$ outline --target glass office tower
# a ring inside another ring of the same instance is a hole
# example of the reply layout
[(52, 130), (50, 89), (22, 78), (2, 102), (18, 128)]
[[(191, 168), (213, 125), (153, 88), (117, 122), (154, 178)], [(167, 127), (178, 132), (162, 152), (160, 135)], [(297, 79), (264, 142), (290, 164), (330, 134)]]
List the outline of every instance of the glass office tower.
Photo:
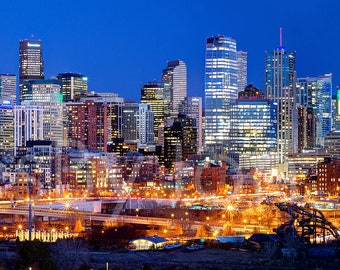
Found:
[(19, 96), (20, 102), (22, 101), (23, 89), (23, 84), (25, 80), (39, 80), (44, 79), (44, 66), (42, 52), (42, 42), (39, 40), (20, 40), (19, 43)]
[(297, 89), (297, 104), (301, 107), (312, 108), (315, 114), (315, 132), (314, 143), (316, 147), (324, 147), (324, 138), (328, 133), (332, 131), (332, 74), (326, 74), (321, 76), (316, 77), (298, 78), (296, 87)]
[(74, 101), (79, 101), (80, 98), (86, 96), (86, 95), (88, 91), (88, 78), (85, 76), (81, 74), (77, 73), (60, 73), (57, 77), (61, 82), (61, 89), (63, 98), (63, 102)]
[(228, 148), (228, 143), (230, 134), (230, 104), (236, 100), (238, 89), (238, 69), (237, 58), (236, 41), (230, 37), (220, 36), (216, 36), (207, 38), (206, 47), (205, 80), (205, 152), (208, 154), (213, 154), (216, 156), (223, 155)]
[(240, 92), (244, 90), (247, 85), (247, 52), (241, 51), (237, 51), (237, 55), (238, 71), (238, 92)]
[(0, 74), (0, 99), (5, 100), (10, 100), (15, 102), (16, 100), (16, 75), (6, 74)]
[(170, 91), (171, 109), (170, 113), (172, 117), (178, 117), (178, 107), (180, 103), (187, 95), (187, 71), (186, 64), (181, 60), (174, 60), (167, 63), (167, 67), (163, 69), (162, 74), (162, 82), (170, 84)]
[(273, 167), (277, 166), (278, 159), (277, 156), (277, 104), (272, 101), (273, 100), (266, 99), (261, 91), (252, 85), (248, 85), (245, 90), (239, 93), (239, 98), (231, 106), (231, 118), (232, 128), (230, 134), (230, 149), (238, 153), (239, 155), (239, 166), (247, 169), (254, 168), (264, 169), (266, 173), (270, 172)]
[(141, 104), (149, 104), (154, 115), (154, 126), (155, 142), (158, 143), (158, 130), (162, 124), (164, 126), (164, 121), (169, 118), (170, 112), (170, 87), (168, 83), (148, 82), (150, 83), (142, 83), (141, 88)]

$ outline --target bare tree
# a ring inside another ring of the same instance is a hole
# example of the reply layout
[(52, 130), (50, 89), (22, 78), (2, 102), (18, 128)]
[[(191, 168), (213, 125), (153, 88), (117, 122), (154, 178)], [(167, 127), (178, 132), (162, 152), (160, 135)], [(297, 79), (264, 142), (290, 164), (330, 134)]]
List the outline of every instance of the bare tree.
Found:
[(51, 255), (53, 260), (57, 266), (59, 270), (73, 270), (79, 268), (81, 265), (88, 264), (89, 260), (87, 244), (81, 239), (77, 238), (71, 239), (66, 239), (58, 240), (51, 248)]

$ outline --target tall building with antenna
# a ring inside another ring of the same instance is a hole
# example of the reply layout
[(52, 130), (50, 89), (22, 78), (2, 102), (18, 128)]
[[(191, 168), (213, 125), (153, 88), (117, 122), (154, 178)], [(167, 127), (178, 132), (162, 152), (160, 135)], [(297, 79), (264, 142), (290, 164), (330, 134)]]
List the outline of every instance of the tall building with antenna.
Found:
[(285, 164), (288, 154), (297, 153), (297, 123), (296, 96), (296, 82), (295, 51), (287, 51), (282, 43), (282, 28), (280, 28), (280, 44), (274, 51), (266, 52), (265, 67), (265, 86), (267, 99), (270, 99), (278, 104), (277, 116), (278, 126), (278, 142), (279, 164)]
[(29, 80), (39, 80), (44, 79), (44, 66), (42, 52), (42, 42), (39, 40), (20, 40), (19, 43), (19, 99), (21, 104), (23, 92), (23, 87), (24, 81)]

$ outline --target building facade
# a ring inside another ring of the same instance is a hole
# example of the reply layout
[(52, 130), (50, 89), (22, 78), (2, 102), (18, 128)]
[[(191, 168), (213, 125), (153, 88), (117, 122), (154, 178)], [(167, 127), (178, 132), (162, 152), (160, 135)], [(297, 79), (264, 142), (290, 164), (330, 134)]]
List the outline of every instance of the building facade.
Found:
[(10, 100), (14, 102), (14, 105), (16, 102), (16, 75), (6, 74), (0, 74), (0, 100)]
[(8, 100), (3, 100), (3, 101), (0, 105), (0, 153), (3, 154), (13, 154), (14, 152), (14, 115), (13, 108), (14, 106), (12, 102)]
[(231, 127), (230, 118), (230, 104), (236, 101), (238, 89), (238, 69), (237, 58), (236, 41), (230, 37), (220, 36), (216, 36), (207, 38), (206, 45), (205, 79), (205, 151), (214, 155), (223, 155), (225, 150), (228, 149), (228, 145), (230, 137), (230, 131)]
[(136, 123), (137, 139), (139, 144), (146, 145), (153, 144), (154, 142), (154, 114), (151, 109), (151, 106), (148, 104), (139, 104), (139, 108), (138, 113), (136, 116), (137, 120)]
[(68, 143), (68, 147), (73, 149), (84, 150), (95, 150), (106, 151), (108, 142), (108, 123), (107, 104), (103, 104), (102, 102), (95, 102), (92, 100), (87, 100), (83, 102), (73, 103), (67, 103), (68, 119), (67, 123)]
[(42, 50), (42, 42), (39, 40), (20, 40), (19, 43), (19, 98), (21, 103), (22, 99), (23, 84), (25, 80), (40, 80), (44, 79), (44, 66)]
[(244, 90), (244, 89), (247, 85), (247, 52), (241, 51), (237, 51), (237, 55), (238, 73), (238, 92), (240, 92)]
[(79, 101), (80, 98), (86, 96), (86, 95), (88, 91), (88, 78), (85, 76), (81, 74), (77, 73), (61, 73), (57, 75), (57, 79), (61, 81), (61, 92), (62, 94), (63, 102), (74, 101)]
[(197, 129), (194, 123), (194, 119), (179, 115), (179, 117), (174, 119), (173, 124), (164, 128), (164, 164), (172, 173), (175, 162), (184, 161), (188, 160), (188, 157), (197, 153)]
[(339, 196), (340, 186), (340, 160), (332, 160), (329, 158), (325, 158), (323, 162), (318, 163), (317, 186), (317, 190), (319, 194), (322, 194), (326, 196)]
[(319, 147), (319, 148), (324, 146), (324, 138), (332, 129), (332, 74), (326, 74), (321, 76), (315, 77), (302, 78), (298, 78), (296, 87), (297, 93), (297, 103), (299, 107), (303, 107), (312, 108), (314, 112), (315, 126), (315, 131), (314, 135), (315, 147)]
[(252, 85), (248, 85), (243, 92), (239, 92), (238, 99), (231, 106), (231, 117), (232, 129), (230, 133), (230, 150), (238, 153), (239, 159), (239, 166), (244, 169), (257, 168), (262, 169), (268, 172), (278, 164), (277, 147), (277, 104), (270, 100), (265, 98), (262, 92)]
[(30, 90), (32, 94), (32, 98), (30, 102), (32, 105), (39, 106), (43, 107), (43, 126), (44, 140), (48, 140), (56, 142), (56, 147), (62, 147), (64, 142), (63, 135), (63, 106), (61, 92), (61, 86), (59, 81), (55, 80), (31, 80), (33, 81), (28, 81)]
[(195, 120), (195, 125), (197, 129), (197, 139), (198, 151), (200, 154), (203, 150), (203, 119), (202, 102), (202, 98), (200, 97), (185, 97), (184, 101), (182, 101), (179, 105), (179, 114), (185, 115), (186, 117), (191, 118)]
[(288, 52), (281, 43), (276, 49), (270, 52), (266, 52), (265, 69), (265, 86), (267, 98), (272, 100), (278, 104), (277, 114), (278, 128), (278, 144), (279, 160), (280, 164), (285, 163), (288, 154), (297, 153), (297, 121), (296, 98), (296, 81), (295, 58), (295, 52)]
[(316, 121), (315, 110), (311, 107), (299, 106), (297, 107), (298, 113), (298, 152), (300, 153), (305, 149), (312, 149), (316, 147), (316, 135), (315, 137), (316, 129)]
[(14, 155), (18, 154), (16, 149), (26, 147), (26, 142), (30, 140), (36, 141), (37, 140), (44, 140), (44, 127), (43, 123), (44, 119), (44, 111), (43, 106), (37, 106), (27, 103), (28, 104), (23, 103), (22, 105), (18, 105), (14, 107)]
[(122, 127), (122, 137), (126, 140), (136, 140), (137, 138), (137, 122), (139, 111), (139, 104), (136, 102), (132, 100), (126, 100), (125, 99), (123, 108)]
[(178, 106), (184, 99), (187, 95), (187, 71), (186, 64), (181, 60), (174, 60), (167, 63), (167, 67), (163, 69), (162, 74), (162, 82), (169, 84), (170, 88), (170, 113), (171, 117), (178, 117)]
[(164, 121), (170, 116), (170, 84), (166, 83), (148, 82), (150, 83), (143, 83), (141, 87), (141, 104), (149, 104), (154, 115), (154, 125), (155, 143), (158, 143), (158, 130), (161, 125), (164, 125)]

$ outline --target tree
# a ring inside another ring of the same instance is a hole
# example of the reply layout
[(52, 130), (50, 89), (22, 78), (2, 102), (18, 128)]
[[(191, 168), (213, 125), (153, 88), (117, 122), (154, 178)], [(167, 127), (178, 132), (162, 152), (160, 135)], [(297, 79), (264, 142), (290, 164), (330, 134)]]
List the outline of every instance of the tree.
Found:
[(182, 236), (183, 234), (183, 228), (181, 224), (180, 223), (176, 223), (175, 228), (175, 234), (179, 236)]
[(79, 218), (76, 222), (74, 229), (74, 232), (77, 233), (83, 232), (85, 229), (85, 228), (82, 224), (80, 219)]
[(196, 237), (199, 238), (203, 237), (207, 237), (210, 232), (210, 227), (206, 225), (203, 225), (199, 227), (196, 232)]
[(17, 269), (26, 269), (35, 265), (40, 269), (49, 270), (57, 270), (56, 266), (52, 260), (50, 251), (49, 244), (35, 239), (36, 240), (30, 241), (26, 241), (19, 244), (19, 252), (20, 258), (17, 263)]
[(223, 225), (223, 229), (222, 236), (235, 235), (235, 232), (232, 227), (230, 222), (228, 222)]
[(83, 239), (77, 238), (69, 238), (67, 239), (60, 239), (52, 245), (51, 250), (51, 255), (55, 263), (58, 267), (58, 270), (72, 270), (77, 269), (85, 266), (83, 265), (88, 265), (89, 259), (87, 255), (88, 249), (87, 245)]

